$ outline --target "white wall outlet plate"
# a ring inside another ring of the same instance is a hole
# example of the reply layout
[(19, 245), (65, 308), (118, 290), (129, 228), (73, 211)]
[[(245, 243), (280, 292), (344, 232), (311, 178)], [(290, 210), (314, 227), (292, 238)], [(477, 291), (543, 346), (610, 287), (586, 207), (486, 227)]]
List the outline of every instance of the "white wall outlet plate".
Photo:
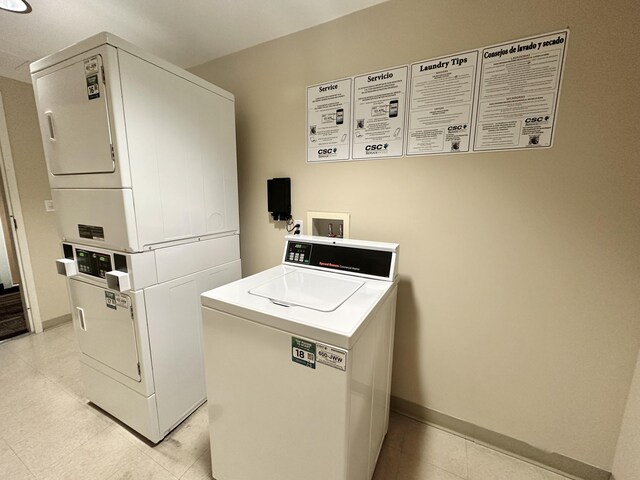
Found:
[[(300, 235), (304, 235), (304, 225), (303, 220), (297, 219), (295, 221), (294, 219), (293, 225), (295, 225), (299, 224), (300, 226), (298, 230)], [(295, 234), (295, 230), (297, 229), (294, 229), (294, 232), (291, 232)]]
[(54, 212), (55, 210), (54, 204), (53, 200), (44, 200), (44, 203), (46, 212)]

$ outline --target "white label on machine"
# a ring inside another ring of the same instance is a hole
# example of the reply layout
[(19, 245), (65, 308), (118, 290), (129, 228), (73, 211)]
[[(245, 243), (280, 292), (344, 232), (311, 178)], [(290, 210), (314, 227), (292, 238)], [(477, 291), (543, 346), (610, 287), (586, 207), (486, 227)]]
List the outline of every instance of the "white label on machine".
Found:
[(331, 346), (318, 343), (316, 346), (316, 357), (318, 362), (343, 371), (346, 371), (347, 357), (347, 351)]
[(105, 291), (105, 299), (106, 307), (112, 309), (117, 309), (115, 296), (115, 292)]
[(130, 305), (128, 296), (120, 294), (116, 294), (115, 297), (116, 304), (118, 307), (129, 308)]
[(85, 60), (84, 63), (85, 75), (89, 76), (89, 75), (93, 74), (98, 73), (98, 58), (99, 57), (95, 56), (89, 59)]

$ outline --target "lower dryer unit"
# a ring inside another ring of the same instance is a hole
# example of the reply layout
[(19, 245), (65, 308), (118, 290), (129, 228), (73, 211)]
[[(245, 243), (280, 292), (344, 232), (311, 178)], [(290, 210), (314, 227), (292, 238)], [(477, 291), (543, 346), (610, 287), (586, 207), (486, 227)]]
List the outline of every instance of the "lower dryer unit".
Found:
[[(206, 400), (202, 344), (202, 327), (199, 295), (203, 292), (241, 278), (238, 237), (235, 235), (134, 254), (125, 254), (72, 244), (63, 244), (68, 274), (73, 321), (81, 355), (81, 375), (87, 399), (112, 415), (154, 443), (161, 441), (169, 432)], [(123, 292), (109, 288), (108, 284), (123, 287)]]

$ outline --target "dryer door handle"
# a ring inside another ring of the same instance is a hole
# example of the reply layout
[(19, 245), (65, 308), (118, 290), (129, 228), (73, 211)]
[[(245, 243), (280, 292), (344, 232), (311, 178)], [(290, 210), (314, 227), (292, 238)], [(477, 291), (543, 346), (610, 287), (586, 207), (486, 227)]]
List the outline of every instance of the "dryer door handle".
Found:
[(80, 307), (76, 307), (76, 308), (78, 315), (79, 325), (82, 330), (86, 332), (87, 330), (86, 326), (84, 310)]
[(51, 110), (44, 112), (44, 114), (47, 119), (49, 130), (49, 141), (52, 142), (56, 142), (56, 138), (55, 129), (53, 118), (53, 113)]

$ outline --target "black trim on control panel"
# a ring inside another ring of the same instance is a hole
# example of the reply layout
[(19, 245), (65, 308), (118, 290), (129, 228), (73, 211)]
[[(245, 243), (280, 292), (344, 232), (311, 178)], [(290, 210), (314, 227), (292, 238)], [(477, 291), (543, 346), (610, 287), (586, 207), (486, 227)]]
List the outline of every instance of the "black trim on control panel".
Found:
[(389, 278), (392, 265), (392, 252), (388, 251), (372, 250), (342, 245), (333, 245), (288, 241), (285, 262), (319, 267), (329, 270), (336, 270), (385, 278)]

